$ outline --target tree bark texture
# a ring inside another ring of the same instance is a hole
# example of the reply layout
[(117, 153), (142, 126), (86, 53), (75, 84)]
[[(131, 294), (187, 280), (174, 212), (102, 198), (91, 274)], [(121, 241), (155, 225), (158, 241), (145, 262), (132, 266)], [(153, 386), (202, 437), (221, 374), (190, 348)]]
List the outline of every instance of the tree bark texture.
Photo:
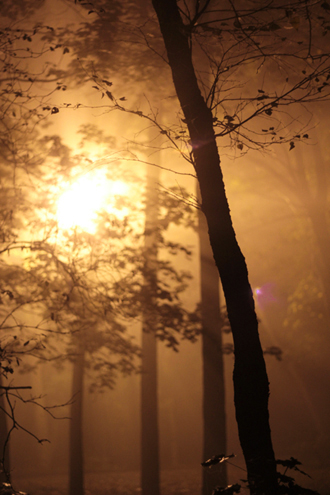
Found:
[(69, 495), (84, 495), (84, 474), (83, 451), (83, 410), (84, 360), (84, 347), (81, 343), (77, 343), (77, 355), (73, 365), (72, 395), (74, 400), (71, 406), (70, 432), (69, 471)]
[(213, 125), (212, 114), (200, 92), (192, 61), (187, 32), (183, 23), (175, 0), (152, 0), (159, 22), (167, 53), (176, 92), (187, 123), (193, 149), (194, 163), (202, 199), (202, 210), (206, 217), (211, 246), (225, 296), (229, 320), (232, 328), (235, 351), (234, 382), (234, 396), (239, 436), (247, 468), (249, 485), (251, 494), (273, 494), (277, 492), (277, 480), (275, 459), (271, 439), (268, 408), (269, 384), (258, 332), (258, 323), (245, 260), (237, 242), (227, 201)]
[[(210, 244), (205, 216), (200, 209), (198, 215), (198, 230), (200, 253), (201, 296), (202, 342), (203, 382), (203, 462), (215, 455), (227, 455), (225, 397), (225, 388), (224, 367), (222, 347), (221, 315), (219, 285), (219, 275), (214, 260)], [(227, 487), (227, 473), (226, 464), (222, 463), (211, 468), (203, 468), (203, 478), (202, 495), (211, 495), (216, 486)]]
[(142, 495), (159, 495), (160, 491), (159, 456), (158, 402), (157, 357), (157, 343), (155, 335), (156, 317), (156, 311), (152, 304), (157, 290), (157, 231), (158, 209), (158, 169), (148, 167), (147, 172), (146, 207), (145, 218), (145, 248), (146, 256), (144, 280), (145, 296), (145, 308), (142, 317), (142, 364), (141, 387), (141, 481)]

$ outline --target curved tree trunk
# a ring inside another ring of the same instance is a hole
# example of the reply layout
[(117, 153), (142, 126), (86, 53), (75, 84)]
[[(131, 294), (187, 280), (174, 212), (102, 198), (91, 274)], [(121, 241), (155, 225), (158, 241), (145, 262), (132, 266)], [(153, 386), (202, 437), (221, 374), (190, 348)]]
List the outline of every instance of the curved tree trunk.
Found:
[(176, 0), (152, 0), (159, 22), (166, 48), (175, 88), (189, 131), (193, 149), (194, 163), (202, 198), (202, 209), (206, 217), (211, 245), (215, 262), (219, 272), (226, 300), (228, 315), (233, 334), (235, 353), (234, 380), (234, 396), (239, 436), (247, 468), (251, 494), (275, 494), (278, 490), (275, 459), (270, 434), (268, 406), (269, 387), (266, 369), (258, 332), (258, 323), (245, 260), (237, 242), (230, 215), (220, 164), (220, 160), (213, 128), (212, 114), (201, 94), (194, 70), (187, 34), (179, 12)]
[[(219, 286), (219, 275), (215, 265), (210, 244), (205, 216), (199, 209), (198, 220), (198, 230), (200, 250), (201, 301), (202, 335), (203, 388), (203, 461), (220, 454), (227, 455), (226, 428), (225, 395), (224, 365), (222, 347), (221, 316)], [(227, 473), (226, 464), (222, 463), (210, 469), (203, 467), (203, 478), (202, 495), (210, 495), (217, 486), (227, 487)]]
[(84, 358), (84, 350), (83, 345), (77, 343), (77, 355), (73, 365), (73, 371), (72, 390), (73, 402), (71, 406), (70, 433), (70, 449), (69, 454), (70, 458), (69, 463), (69, 495), (84, 495), (84, 476), (83, 453), (83, 433), (82, 429), (83, 417), (83, 396)]
[(146, 258), (144, 279), (146, 299), (145, 310), (142, 316), (142, 364), (141, 387), (141, 479), (142, 495), (159, 495), (160, 491), (159, 456), (158, 406), (157, 354), (157, 343), (155, 335), (155, 320), (157, 316), (152, 304), (157, 288), (157, 235), (158, 205), (158, 194), (157, 190), (159, 173), (157, 168), (148, 168), (147, 173), (146, 207), (145, 218), (145, 238)]

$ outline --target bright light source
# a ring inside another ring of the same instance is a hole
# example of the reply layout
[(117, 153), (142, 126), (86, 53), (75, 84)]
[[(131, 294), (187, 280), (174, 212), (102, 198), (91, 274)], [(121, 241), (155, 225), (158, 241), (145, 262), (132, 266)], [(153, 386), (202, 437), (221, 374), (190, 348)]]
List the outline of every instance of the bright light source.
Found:
[(90, 173), (83, 175), (70, 185), (64, 186), (64, 191), (61, 195), (57, 203), (57, 216), (59, 228), (67, 230), (78, 227), (91, 234), (95, 233), (96, 225), (97, 212), (104, 208), (109, 213), (114, 213), (120, 218), (124, 212), (116, 210), (114, 197), (127, 195), (129, 191), (128, 185), (124, 182), (120, 180), (111, 181), (107, 177), (105, 169), (98, 169)]
[(75, 227), (79, 227), (83, 230), (92, 234), (95, 233), (97, 212), (103, 207), (109, 212), (115, 210), (111, 205), (113, 196), (126, 194), (128, 189), (127, 185), (121, 181), (110, 182), (107, 178), (104, 170), (98, 170), (92, 174), (84, 175), (66, 189), (58, 200), (57, 212), (58, 224), (61, 229), (70, 229)]
[(93, 175), (93, 177), (88, 176), (84, 176), (79, 179), (66, 190), (60, 197), (58, 202), (57, 215), (59, 227), (63, 229), (68, 229), (76, 227), (80, 227), (84, 230), (90, 233), (95, 233), (95, 221), (97, 211), (101, 209), (106, 198), (107, 192), (107, 182), (103, 176), (103, 181), (99, 175)]
[(128, 192), (128, 187), (126, 183), (118, 180), (119, 181), (114, 181), (109, 183), (109, 191), (111, 195), (126, 195)]

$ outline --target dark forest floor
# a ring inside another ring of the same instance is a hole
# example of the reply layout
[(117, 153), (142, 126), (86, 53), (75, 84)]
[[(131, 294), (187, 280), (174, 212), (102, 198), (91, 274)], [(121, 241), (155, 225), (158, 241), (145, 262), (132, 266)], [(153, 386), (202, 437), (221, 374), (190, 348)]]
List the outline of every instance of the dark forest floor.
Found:
[[(140, 483), (140, 475), (138, 471), (129, 471), (127, 472), (91, 473), (85, 473), (85, 495), (137, 495), (141, 492)], [(162, 473), (161, 486), (161, 493), (164, 495), (200, 495), (201, 491), (201, 480), (200, 473), (189, 469), (183, 470), (169, 470)], [(16, 479), (13, 483), (14, 489), (26, 492), (30, 495), (67, 495), (68, 491), (68, 479), (66, 475), (50, 475), (46, 476)]]
[[(115, 471), (111, 472), (85, 473), (85, 495), (141, 495), (140, 480), (140, 475), (139, 471)], [(182, 468), (182, 469), (170, 469), (162, 471), (161, 476), (161, 495), (201, 495), (201, 472), (197, 469)], [(27, 477), (14, 478), (13, 483), (13, 487), (17, 490), (33, 495), (68, 495), (68, 476), (64, 474), (44, 475)], [(307, 488), (318, 490), (321, 495), (330, 495), (330, 489), (329, 474), (328, 470), (316, 470), (315, 472), (311, 472), (312, 478), (307, 478), (295, 473), (296, 482)], [(240, 482), (240, 473), (229, 468), (229, 483)], [(213, 477), (216, 473), (210, 471), (210, 482), (214, 488), (217, 483)], [(248, 492), (245, 486), (242, 486), (241, 495), (246, 495)], [(212, 482), (216, 482), (214, 486)]]

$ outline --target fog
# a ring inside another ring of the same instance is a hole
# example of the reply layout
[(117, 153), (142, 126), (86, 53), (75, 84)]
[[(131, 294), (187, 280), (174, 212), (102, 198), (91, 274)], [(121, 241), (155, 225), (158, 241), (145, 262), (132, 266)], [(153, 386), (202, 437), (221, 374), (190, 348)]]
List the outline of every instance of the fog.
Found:
[[(191, 150), (168, 72), (161, 73), (159, 85), (161, 96), (151, 91), (153, 71), (146, 62), (146, 74), (137, 71), (140, 40), (135, 33), (132, 46), (127, 43), (131, 16), (122, 12), (110, 27), (122, 26), (113, 36), (118, 42), (118, 65), (101, 75), (103, 60), (96, 41), (87, 57), (77, 58), (83, 48), (73, 38), (100, 6), (90, 6), (90, 15), (80, 2), (20, 2), (12, 9), (7, 1), (1, 27), (31, 31), (36, 24), (50, 26), (30, 42), (36, 56), (20, 57), (18, 68), (36, 78), (32, 93), (20, 108), (16, 101), (7, 107), (20, 109), (19, 117), (4, 110), (1, 117), (2, 127), (13, 132), (1, 142), (2, 151), (10, 143), (18, 143), (10, 160), (9, 152), (1, 151), (0, 164), (2, 193), (1, 208), (1, 315), (2, 381), (1, 428), (6, 412), (6, 427), (1, 434), (6, 471), (14, 488), (33, 495), (69, 493), (71, 460), (82, 455), (85, 494), (130, 494), (142, 492), (141, 485), (141, 382), (149, 373), (157, 377), (158, 437), (161, 494), (201, 494), (203, 470), (207, 472), (207, 491), (211, 495), (226, 468), (228, 484), (234, 484), (247, 477), (236, 425), (232, 374), (234, 363), (231, 334), (223, 323), (215, 346), (224, 345), (224, 369), (226, 432), (226, 452), (216, 451), (212, 455), (236, 455), (220, 465), (202, 469), (203, 455), (203, 358), (200, 322), (201, 276), (194, 168), (185, 159)], [(296, 482), (325, 495), (330, 494), (329, 464), (330, 460), (329, 329), (330, 276), (328, 268), (329, 209), (327, 183), (329, 174), (328, 101), (304, 108), (292, 118), (282, 116), (294, 125), (308, 115), (308, 138), (248, 151), (226, 142), (220, 153), (225, 185), (237, 239), (245, 257), (254, 296), (270, 386), (269, 414), (276, 459), (299, 459), (303, 473), (294, 471)], [(62, 228), (57, 206), (60, 196), (81, 176), (87, 177), (87, 190), (71, 201), (78, 210), (92, 203), (92, 194), (101, 199), (100, 189), (93, 193), (91, 178), (96, 169), (101, 171), (101, 181), (124, 182), (129, 189), (117, 193), (109, 184), (104, 205), (88, 221), (96, 225), (95, 230), (74, 219)], [(150, 325), (157, 336), (156, 371), (141, 370), (142, 329), (146, 319), (156, 317)], [(161, 172), (153, 187), (161, 202), (148, 210), (157, 211), (160, 228), (148, 234), (145, 178), (155, 166)], [(7, 125), (7, 119), (23, 120), (32, 107), (46, 112), (35, 126), (20, 139), (21, 127)], [(70, 452), (70, 436), (75, 418), (73, 409), (82, 399), (82, 424), (76, 424), (82, 448)], [(11, 80), (29, 95), (30, 85), (10, 67)], [(144, 294), (150, 272), (158, 276), (157, 294)], [(77, 355), (83, 358), (81, 384), (75, 388)], [(105, 30), (100, 16), (99, 36), (102, 43), (112, 36)], [(108, 108), (112, 88), (121, 108)], [(25, 50), (24, 39), (14, 39), (15, 50)], [(226, 313), (224, 296), (220, 287), (220, 305), (223, 319)], [(131, 66), (126, 66), (129, 49), (137, 59)], [(157, 246), (154, 252), (144, 241), (149, 235)], [(61, 48), (48, 51), (47, 45), (53, 46), (58, 35)], [(4, 51), (2, 67), (14, 56)], [(169, 130), (186, 141), (173, 138), (168, 142)], [(15, 199), (7, 192), (12, 186)]]

